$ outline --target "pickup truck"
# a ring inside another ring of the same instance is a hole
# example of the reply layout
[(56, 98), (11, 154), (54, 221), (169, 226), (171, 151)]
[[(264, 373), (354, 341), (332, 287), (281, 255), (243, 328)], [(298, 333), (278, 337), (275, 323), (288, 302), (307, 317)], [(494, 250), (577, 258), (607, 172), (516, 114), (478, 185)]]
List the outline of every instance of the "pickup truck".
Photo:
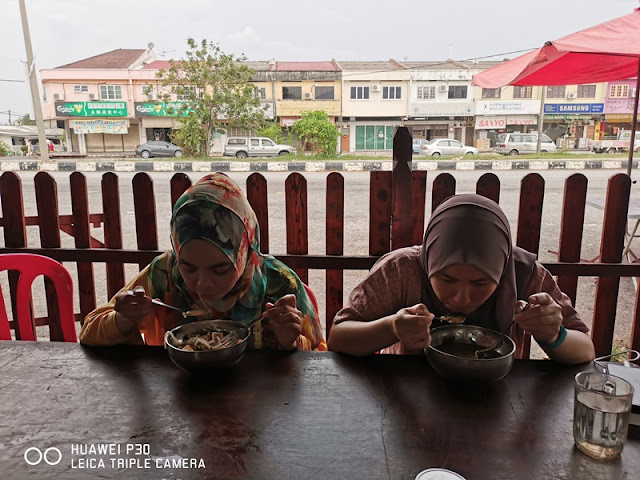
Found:
[(259, 157), (268, 157), (283, 156), (291, 153), (295, 153), (295, 148), (289, 145), (283, 145), (277, 144), (267, 137), (229, 137), (226, 142), (223, 154), (226, 156), (235, 156), (236, 158)]
[[(587, 140), (587, 148), (588, 148), (595, 153), (615, 153), (628, 151), (629, 149), (631, 138), (631, 131), (621, 129), (615, 137), (606, 137), (602, 140)], [(636, 131), (634, 146), (634, 151), (636, 152), (640, 151), (640, 132)]]

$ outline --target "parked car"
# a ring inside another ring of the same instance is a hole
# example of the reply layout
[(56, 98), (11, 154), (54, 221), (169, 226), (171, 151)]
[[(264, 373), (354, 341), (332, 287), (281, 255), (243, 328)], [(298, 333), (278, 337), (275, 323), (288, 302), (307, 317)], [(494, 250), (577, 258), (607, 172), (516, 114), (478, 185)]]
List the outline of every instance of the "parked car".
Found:
[[(505, 133), (499, 134), (496, 140), (496, 145), (495, 152), (503, 154), (514, 155), (536, 153), (538, 136), (537, 133), (519, 133)], [(555, 144), (547, 135), (542, 134), (541, 153), (552, 152), (556, 152), (557, 148)]]
[(226, 142), (223, 155), (228, 156), (234, 156), (238, 158), (257, 157), (269, 157), (282, 156), (291, 153), (295, 153), (295, 148), (289, 145), (284, 145), (278, 144), (266, 137), (229, 137)]
[(178, 146), (168, 142), (162, 141), (149, 141), (136, 147), (136, 154), (143, 158), (158, 157), (182, 157), (183, 153), (182, 149)]
[(466, 146), (457, 140), (453, 139), (443, 138), (441, 139), (434, 139), (422, 146), (421, 153), (423, 155), (437, 156), (446, 155), (478, 155), (478, 149), (474, 147)]
[(428, 143), (428, 140), (424, 139), (413, 139), (413, 145), (412, 143), (413, 149), (413, 153), (416, 154), (420, 154), (423, 146)]

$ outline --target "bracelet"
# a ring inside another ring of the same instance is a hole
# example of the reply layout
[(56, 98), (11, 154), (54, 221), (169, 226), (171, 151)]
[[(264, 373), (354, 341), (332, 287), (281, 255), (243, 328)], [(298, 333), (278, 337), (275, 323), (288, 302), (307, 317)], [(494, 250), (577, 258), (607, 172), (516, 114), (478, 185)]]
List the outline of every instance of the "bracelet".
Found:
[(567, 331), (561, 323), (560, 327), (557, 340), (552, 343), (538, 342), (539, 346), (545, 349), (554, 349), (560, 346), (565, 340), (567, 336)]

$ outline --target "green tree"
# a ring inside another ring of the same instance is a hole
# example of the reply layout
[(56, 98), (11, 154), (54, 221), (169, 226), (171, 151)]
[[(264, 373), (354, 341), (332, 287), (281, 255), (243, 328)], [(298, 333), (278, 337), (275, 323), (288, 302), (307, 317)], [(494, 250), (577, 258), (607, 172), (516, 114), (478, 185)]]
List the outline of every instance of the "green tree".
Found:
[(337, 126), (332, 123), (325, 112), (320, 110), (302, 112), (301, 119), (295, 122), (291, 128), (301, 141), (303, 146), (304, 151), (308, 145), (315, 154), (327, 157), (336, 154), (337, 140), (340, 135)]
[(191, 37), (187, 41), (189, 49), (186, 53), (186, 58), (178, 61), (170, 60), (170, 68), (158, 70), (157, 76), (164, 89), (159, 98), (167, 103), (175, 96), (183, 102), (177, 112), (179, 125), (177, 131), (172, 132), (172, 140), (183, 148), (187, 155), (208, 156), (214, 133), (223, 131), (228, 127), (255, 129), (264, 123), (264, 110), (260, 108), (260, 102), (256, 88), (251, 82), (253, 71), (243, 63), (245, 58), (223, 53), (218, 45), (203, 39), (199, 44)]
[(275, 143), (280, 144), (284, 143), (284, 138), (283, 134), (282, 129), (276, 122), (269, 122), (257, 131), (259, 136), (267, 137), (274, 141)]
[(30, 118), (29, 115), (27, 115), (20, 117), (16, 122), (17, 124), (22, 125), (36, 125), (36, 121)]
[(11, 151), (11, 147), (10, 149), (9, 145), (2, 141), (0, 141), (0, 156), (8, 156)]

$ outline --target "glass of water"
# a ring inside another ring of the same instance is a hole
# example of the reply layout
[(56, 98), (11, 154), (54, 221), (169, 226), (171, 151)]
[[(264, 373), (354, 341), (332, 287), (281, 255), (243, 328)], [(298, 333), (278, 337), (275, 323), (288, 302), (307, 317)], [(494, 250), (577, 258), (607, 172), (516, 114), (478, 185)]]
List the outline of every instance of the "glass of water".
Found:
[(580, 451), (594, 459), (603, 460), (610, 460), (619, 456), (623, 449), (627, 434), (633, 394), (633, 386), (623, 379), (609, 374), (592, 371), (585, 371), (577, 374), (575, 378), (575, 388), (573, 430), (575, 444)]

